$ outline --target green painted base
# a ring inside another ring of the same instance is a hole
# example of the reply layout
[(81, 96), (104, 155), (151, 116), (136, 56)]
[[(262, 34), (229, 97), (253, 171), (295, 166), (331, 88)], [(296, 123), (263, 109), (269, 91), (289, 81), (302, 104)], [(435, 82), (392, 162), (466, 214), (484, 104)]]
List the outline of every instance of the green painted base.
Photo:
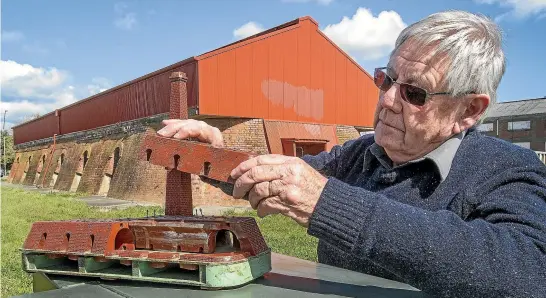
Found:
[(80, 257), (76, 260), (71, 260), (67, 258), (51, 259), (44, 255), (38, 254), (22, 254), (23, 269), (27, 272), (32, 273), (42, 272), (48, 274), (53, 274), (92, 277), (106, 279), (121, 279), (196, 286), (206, 289), (220, 289), (240, 286), (260, 277), (271, 270), (271, 253), (268, 251), (240, 262), (215, 264), (198, 264), (197, 270), (186, 270), (180, 268), (180, 263), (168, 263), (164, 268), (154, 268), (151, 261), (137, 260), (132, 260), (130, 264), (124, 265), (118, 262), (122, 259), (110, 259), (106, 262), (97, 262), (91, 257)]

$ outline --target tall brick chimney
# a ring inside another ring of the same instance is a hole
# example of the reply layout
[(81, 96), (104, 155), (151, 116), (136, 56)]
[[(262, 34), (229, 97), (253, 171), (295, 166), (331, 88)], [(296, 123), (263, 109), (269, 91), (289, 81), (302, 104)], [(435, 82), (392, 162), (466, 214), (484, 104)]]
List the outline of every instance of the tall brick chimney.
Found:
[[(191, 216), (193, 215), (191, 179), (191, 174), (182, 172), (175, 169), (168, 169), (166, 184), (165, 215), (178, 215)], [(185, 73), (181, 72), (173, 72), (170, 77), (171, 82), (170, 87), (170, 108), (169, 119), (188, 119), (187, 82), (187, 77)], [(177, 163), (176, 159), (173, 163)]]

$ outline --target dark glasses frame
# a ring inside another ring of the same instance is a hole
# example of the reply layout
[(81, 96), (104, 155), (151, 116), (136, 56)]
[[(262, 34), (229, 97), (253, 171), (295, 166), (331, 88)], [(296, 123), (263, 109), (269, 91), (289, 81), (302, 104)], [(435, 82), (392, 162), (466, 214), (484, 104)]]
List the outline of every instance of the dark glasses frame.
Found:
[[(449, 95), (449, 92), (437, 92), (433, 93), (429, 92), (425, 89), (411, 84), (397, 82), (384, 71), (388, 67), (382, 67), (374, 69), (374, 82), (377, 87), (381, 90), (385, 92), (389, 90), (394, 84), (398, 84), (400, 87), (400, 94), (402, 99), (407, 102), (413, 105), (418, 106), (423, 106), (427, 102), (429, 98), (435, 95)], [(381, 73), (384, 77), (382, 79), (377, 76)]]

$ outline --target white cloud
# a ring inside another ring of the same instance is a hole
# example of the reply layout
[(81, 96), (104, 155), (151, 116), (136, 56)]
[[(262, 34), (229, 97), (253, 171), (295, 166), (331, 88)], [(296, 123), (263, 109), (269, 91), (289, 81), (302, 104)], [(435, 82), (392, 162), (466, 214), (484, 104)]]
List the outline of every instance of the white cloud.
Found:
[(5, 61), (1, 60), (0, 64), (2, 71), (0, 75), (2, 90), (3, 94), (10, 96), (25, 97), (46, 97), (51, 94), (51, 91), (58, 89), (67, 78), (68, 74), (65, 72), (56, 68), (51, 68), (47, 69), (34, 67), (28, 64), (20, 64), (12, 60)]
[(19, 31), (2, 31), (1, 34), (1, 41), (4, 42), (17, 42), (23, 40), (25, 37), (23, 33)]
[(503, 7), (507, 7), (511, 9), (510, 11), (501, 15), (495, 19), (499, 21), (503, 19), (508, 15), (511, 15), (517, 18), (524, 18), (533, 15), (537, 15), (541, 18), (543, 12), (546, 12), (546, 0), (475, 0), (475, 2), (482, 4), (497, 4)]
[(114, 9), (115, 13), (119, 16), (114, 20), (114, 25), (119, 28), (123, 30), (129, 30), (133, 29), (138, 22), (137, 20), (136, 13), (129, 11), (127, 11), (128, 7), (128, 5), (122, 2), (121, 2), (114, 4)]
[(92, 79), (92, 83), (87, 85), (87, 90), (88, 88), (89, 95), (93, 95), (102, 92), (111, 88), (111, 84), (106, 78), (98, 77), (99, 78), (94, 78)]
[(355, 14), (350, 18), (345, 16), (339, 23), (328, 25), (324, 28), (323, 32), (338, 45), (353, 56), (363, 60), (371, 60), (387, 56), (394, 47), (396, 39), (401, 31), (407, 26), (397, 12), (393, 11), (382, 11), (375, 18), (369, 9), (365, 8), (358, 8)]
[(335, 0), (282, 0), (282, 2), (293, 3), (302, 3), (315, 2), (322, 5), (327, 5), (333, 2)]
[(115, 26), (121, 29), (128, 30), (130, 30), (137, 24), (136, 15), (135, 13), (127, 13), (121, 17), (116, 19), (114, 22)]
[(0, 74), (2, 97), (2, 102), (1, 111), (8, 110), (6, 121), (12, 123), (18, 124), (24, 121), (29, 120), (31, 116), (37, 114), (43, 115), (101, 91), (110, 87), (110, 82), (104, 78), (94, 78), (91, 83), (83, 87), (75, 87), (69, 83), (71, 76), (67, 71), (61, 70), (53, 67), (47, 68), (36, 67), (28, 64), (22, 64), (9, 60), (8, 61), (0, 60), (0, 66), (1, 70)]
[(265, 30), (261, 25), (254, 22), (249, 22), (245, 24), (238, 28), (233, 31), (233, 34), (236, 39), (243, 39), (263, 31)]

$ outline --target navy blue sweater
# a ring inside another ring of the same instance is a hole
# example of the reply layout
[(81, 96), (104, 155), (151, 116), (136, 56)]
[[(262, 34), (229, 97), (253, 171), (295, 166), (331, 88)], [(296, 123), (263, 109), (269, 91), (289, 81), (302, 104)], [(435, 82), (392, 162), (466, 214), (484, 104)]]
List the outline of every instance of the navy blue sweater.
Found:
[(407, 283), (435, 297), (546, 297), (546, 168), (532, 151), (495, 138), (484, 136), (473, 128), (466, 134), (453, 160), (450, 172), (445, 180), (441, 181), (431, 161), (425, 160), (394, 170), (394, 175), (384, 175), (386, 170), (376, 160), (367, 168), (363, 168), (364, 151), (374, 142), (373, 135), (363, 136), (315, 156), (303, 156), (304, 160), (328, 177), (328, 181), (311, 218), (308, 233), (319, 239), (318, 254), (319, 262)]

